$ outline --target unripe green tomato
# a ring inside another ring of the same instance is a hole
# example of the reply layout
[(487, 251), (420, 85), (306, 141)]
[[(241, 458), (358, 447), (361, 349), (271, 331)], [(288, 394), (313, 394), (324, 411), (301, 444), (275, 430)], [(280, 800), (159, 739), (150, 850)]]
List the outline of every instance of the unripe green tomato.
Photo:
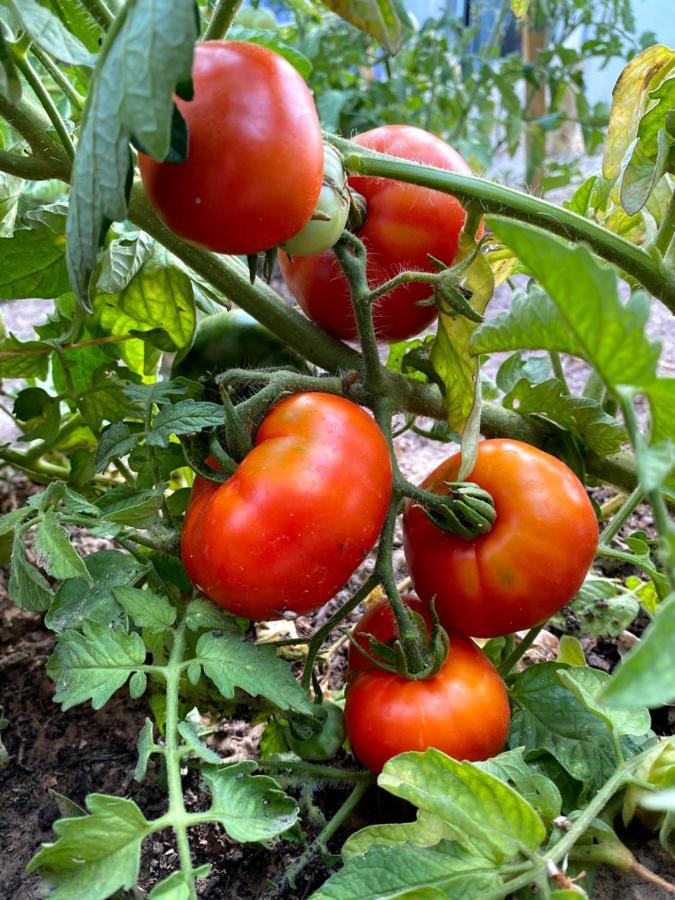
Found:
[(338, 705), (330, 701), (324, 701), (320, 708), (324, 710), (326, 715), (319, 731), (304, 739), (297, 737), (293, 734), (292, 725), (285, 729), (286, 739), (291, 750), (303, 759), (311, 761), (324, 761), (333, 758), (343, 745), (346, 735), (343, 711)]
[(175, 358), (171, 371), (172, 377), (182, 376), (194, 380), (209, 374), (214, 375), (233, 368), (249, 368), (288, 367), (305, 370), (305, 364), (299, 355), (251, 316), (242, 310), (220, 312), (203, 318), (198, 323), (192, 345), (186, 353)]
[(328, 220), (312, 219), (295, 235), (282, 246), (290, 257), (313, 255), (331, 248), (339, 239), (346, 225), (349, 213), (350, 203), (346, 177), (341, 158), (337, 150), (329, 144), (324, 144), (324, 171), (323, 182), (316, 210), (321, 214), (328, 216)]
[(270, 9), (246, 7), (238, 12), (235, 20), (235, 24), (245, 28), (266, 30), (264, 29), (276, 29), (277, 23), (274, 13)]

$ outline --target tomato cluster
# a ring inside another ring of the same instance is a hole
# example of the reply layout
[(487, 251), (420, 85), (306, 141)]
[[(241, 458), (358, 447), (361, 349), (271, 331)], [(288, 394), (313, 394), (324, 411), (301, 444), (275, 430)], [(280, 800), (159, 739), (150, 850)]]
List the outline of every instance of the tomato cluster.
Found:
[[(297, 71), (277, 54), (254, 44), (213, 40), (199, 45), (194, 53), (194, 99), (176, 101), (190, 132), (185, 162), (156, 161), (140, 154), (141, 174), (148, 195), (163, 222), (188, 241), (222, 253), (252, 254), (278, 247), (281, 272), (306, 314), (334, 337), (357, 338), (349, 285), (331, 248), (341, 236), (357, 193), (366, 202), (365, 220), (348, 219), (367, 251), (367, 281), (377, 288), (403, 270), (432, 271), (437, 261), (453, 263), (466, 211), (448, 194), (384, 178), (345, 176), (340, 155), (324, 145), (313, 99)], [(405, 555), (418, 598), (404, 598), (419, 625), (421, 656), (448, 636), (450, 651), (431, 668), (432, 677), (414, 679), (377, 655), (399, 635), (390, 605), (383, 601), (368, 610), (356, 627), (349, 653), (345, 721), (353, 753), (375, 772), (396, 753), (433, 746), (461, 759), (478, 760), (499, 752), (508, 736), (509, 706), (505, 686), (490, 660), (471, 639), (503, 635), (541, 623), (573, 597), (588, 570), (598, 540), (598, 523), (582, 484), (563, 463), (535, 448), (509, 439), (480, 442), (471, 479), (493, 497), (497, 518), (490, 532), (470, 540), (441, 529), (419, 503), (408, 502), (403, 517)], [(324, 393), (303, 393), (282, 399), (268, 412), (254, 435), (254, 445), (226, 482), (196, 478), (181, 534), (182, 559), (193, 583), (219, 606), (249, 619), (291, 618), (314, 610), (335, 595), (375, 545), (391, 501), (392, 471), (389, 448), (373, 417), (347, 399)], [(232, 367), (295, 366), (299, 359), (259, 324), (242, 313), (226, 313), (201, 320), (192, 349), (175, 362), (173, 374), (196, 378)], [(406, 339), (430, 325), (437, 313), (428, 284), (406, 283), (382, 294), (372, 307), (376, 337), (388, 341)], [(363, 148), (469, 175), (468, 166), (449, 145), (420, 129), (390, 124), (354, 138)], [(288, 723), (286, 741), (295, 752), (310, 759), (329, 759), (344, 742), (342, 711), (334, 704), (320, 710), (325, 719)], [(428, 494), (450, 495), (461, 464), (458, 453), (441, 464), (421, 485)]]

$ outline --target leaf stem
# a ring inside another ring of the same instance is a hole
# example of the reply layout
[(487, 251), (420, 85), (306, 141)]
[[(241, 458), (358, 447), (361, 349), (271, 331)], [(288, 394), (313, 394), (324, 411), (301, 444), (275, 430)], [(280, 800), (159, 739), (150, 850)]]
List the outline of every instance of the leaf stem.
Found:
[(178, 718), (179, 686), (185, 643), (185, 618), (175, 628), (174, 641), (169, 660), (165, 668), (166, 686), (166, 751), (165, 755), (169, 801), (168, 815), (175, 833), (181, 868), (189, 886), (190, 900), (196, 898), (192, 859), (187, 833), (185, 809), (180, 768), (181, 756), (178, 740)]
[(359, 771), (352, 771), (336, 767), (325, 766), (300, 760), (260, 760), (256, 763), (261, 770), (279, 771), (284, 770), (308, 776), (315, 779), (327, 781), (352, 782), (358, 783), (365, 782), (369, 784), (374, 782), (374, 777), (371, 772), (365, 770)]
[(83, 109), (85, 99), (75, 88), (69, 80), (46, 52), (41, 49), (37, 44), (31, 44), (30, 51), (68, 98), (74, 107), (79, 110)]
[(213, 40), (225, 38), (233, 22), (238, 11), (242, 4), (243, 0), (219, 0), (204, 35), (204, 40)]
[(113, 22), (114, 16), (103, 0), (82, 0), (82, 3), (85, 7), (90, 15), (99, 26), (104, 30)]
[(534, 642), (544, 627), (544, 623), (532, 627), (515, 647), (499, 667), (499, 672), (502, 678), (506, 678)]
[(17, 67), (26, 79), (46, 113), (58, 136), (69, 160), (75, 159), (75, 148), (63, 120), (50, 95), (42, 83), (37, 73), (27, 58), (21, 53), (15, 51), (14, 56)]
[(664, 274), (649, 254), (633, 244), (603, 227), (571, 211), (544, 200), (475, 176), (463, 175), (372, 151), (330, 134), (324, 134), (325, 139), (342, 151), (345, 169), (356, 174), (390, 178), (431, 188), (456, 196), (464, 206), (477, 200), (482, 211), (504, 215), (544, 228), (567, 239), (588, 243), (600, 257), (614, 264), (638, 280), (673, 312), (675, 312), (675, 278)]
[(642, 500), (645, 492), (638, 486), (633, 491), (624, 501), (621, 507), (600, 535), (600, 547), (608, 547), (617, 535), (630, 516)]

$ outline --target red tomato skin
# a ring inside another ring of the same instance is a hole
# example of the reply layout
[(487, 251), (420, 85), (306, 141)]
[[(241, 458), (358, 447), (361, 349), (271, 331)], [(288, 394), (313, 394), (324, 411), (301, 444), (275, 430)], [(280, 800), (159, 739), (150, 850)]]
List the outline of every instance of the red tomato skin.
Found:
[(344, 398), (320, 393), (305, 393), (286, 398), (272, 408), (258, 429), (254, 446), (230, 479), (222, 485), (196, 477), (183, 528), (181, 542), (182, 558), (191, 580), (203, 593), (225, 609), (250, 620), (282, 619), (286, 613), (305, 614), (321, 605), (334, 595), (368, 554), (380, 532), (391, 496), (392, 478), (390, 458), (386, 442), (376, 423), (364, 410)]
[[(390, 604), (386, 598), (378, 601), (368, 608), (352, 630), (352, 638), (361, 646), (371, 654), (370, 641), (365, 635), (369, 634), (384, 643), (388, 643), (398, 636), (398, 630), (393, 612)], [(350, 642), (348, 650), (348, 668), (350, 676), (361, 670), (375, 668), (369, 659)], [(414, 611), (423, 617), (427, 628), (427, 633), (430, 633), (432, 622), (430, 611), (418, 598), (411, 595), (402, 596), (404, 603)]]
[[(415, 589), (425, 603), (436, 597), (436, 609), (444, 628), (480, 638), (499, 636), (532, 627), (544, 621), (573, 598), (582, 583), (594, 557), (598, 540), (598, 523), (586, 491), (574, 473), (560, 460), (528, 444), (508, 439), (480, 441), (476, 465), (469, 478), (491, 493), (498, 516), (490, 532), (469, 542), (435, 527), (421, 510), (408, 502), (404, 514), (404, 550)], [(456, 480), (461, 456), (455, 453), (427, 477), (421, 486), (436, 493), (447, 491), (442, 482)]]
[(321, 189), (324, 157), (320, 125), (311, 93), (297, 70), (281, 56), (260, 45), (234, 41), (209, 41), (196, 45), (193, 66), (194, 97), (191, 101), (175, 100), (189, 127), (188, 157), (184, 163), (160, 162), (139, 153), (140, 168), (144, 187), (157, 214), (172, 231), (189, 242), (220, 253), (249, 254), (266, 250), (294, 236), (311, 218)]
[[(431, 254), (450, 266), (456, 254), (459, 234), (465, 219), (465, 211), (455, 197), (430, 189), (379, 177), (349, 176), (349, 186), (363, 195), (368, 203), (367, 220), (357, 234), (368, 250), (367, 278), (372, 288), (406, 269), (437, 271), (427, 256)], [(307, 316), (331, 334), (346, 341), (358, 338), (347, 282), (331, 249), (320, 254), (291, 260), (283, 251), (279, 252), (280, 269), (285, 280)], [(376, 151), (469, 175), (471, 170), (459, 154), (443, 141), (419, 128), (400, 125), (385, 125), (356, 136), (354, 142)], [(377, 300), (373, 308), (376, 335), (382, 342), (402, 340), (417, 334), (433, 322), (438, 312), (435, 306), (416, 306), (419, 301), (432, 297), (428, 284), (401, 285)]]
[(366, 767), (377, 774), (391, 757), (406, 751), (422, 751), (433, 747), (457, 759), (473, 761), (484, 760), (499, 753), (506, 742), (510, 720), (509, 701), (503, 681), (484, 653), (470, 639), (451, 633), (449, 654), (437, 675), (430, 679), (415, 681), (375, 668), (358, 671), (348, 686), (345, 710), (346, 728), (352, 751)]

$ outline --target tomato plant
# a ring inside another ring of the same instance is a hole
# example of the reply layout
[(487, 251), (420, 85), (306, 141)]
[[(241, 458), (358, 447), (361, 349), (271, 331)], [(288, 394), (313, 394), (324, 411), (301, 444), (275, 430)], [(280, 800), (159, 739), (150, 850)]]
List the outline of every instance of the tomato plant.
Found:
[[(418, 596), (427, 602), (434, 598), (442, 625), (476, 637), (495, 637), (540, 624), (574, 597), (588, 570), (598, 543), (598, 522), (582, 483), (562, 462), (536, 448), (511, 440), (481, 441), (471, 478), (492, 495), (498, 517), (490, 533), (468, 541), (435, 527), (420, 506), (410, 502), (404, 516), (405, 553)], [(423, 486), (435, 494), (451, 491), (446, 485), (456, 480), (461, 460), (459, 453), (447, 459), (423, 481)]]
[[(251, 254), (266, 250), (291, 238), (309, 221), (319, 197), (323, 168), (323, 151), (320, 128), (311, 95), (300, 75), (284, 58), (266, 48), (254, 44), (232, 41), (209, 41), (196, 46), (193, 69), (194, 97), (175, 101), (189, 128), (188, 154), (184, 162), (158, 161), (142, 153), (139, 158), (144, 187), (157, 213), (172, 230), (191, 243), (222, 253)], [(245, 93), (238, 89), (245, 84)]]
[[(455, 258), (459, 233), (465, 218), (464, 210), (454, 197), (414, 185), (386, 179), (352, 176), (348, 179), (350, 188), (363, 196), (367, 204), (366, 221), (356, 232), (368, 250), (368, 281), (372, 288), (397, 275), (403, 268), (434, 272), (431, 255), (449, 266)], [(329, 333), (351, 341), (358, 336), (351, 306), (349, 286), (334, 255), (328, 251), (314, 256), (291, 259), (283, 250), (279, 252), (280, 271), (305, 313)], [(355, 137), (354, 141), (365, 148), (464, 174), (470, 174), (470, 169), (458, 153), (438, 138), (418, 128), (392, 125), (378, 128)], [(376, 334), (380, 340), (392, 341), (405, 339), (419, 333), (435, 319), (437, 310), (433, 303), (420, 306), (420, 301), (431, 300), (431, 291), (424, 283), (401, 284), (375, 301), (373, 315)]]
[[(450, 651), (437, 675), (425, 680), (408, 680), (394, 673), (375, 668), (357, 669), (348, 685), (345, 712), (347, 733), (353, 753), (372, 771), (379, 772), (390, 758), (405, 751), (422, 751), (434, 747), (457, 759), (482, 760), (498, 754), (506, 742), (510, 718), (508, 697), (503, 682), (490, 661), (472, 641), (458, 634), (450, 634)], [(359, 622), (357, 631), (365, 630)]]
[(333, 758), (341, 748), (346, 738), (343, 710), (337, 704), (331, 701), (324, 701), (320, 707), (323, 716), (319, 728), (307, 735), (298, 733), (297, 727), (292, 721), (285, 731), (285, 737), (290, 749), (303, 759), (314, 761), (325, 761)]
[[(200, 478), (196, 479), (181, 536), (182, 559), (194, 584), (225, 609), (250, 619), (272, 619), (303, 614), (325, 603), (339, 589), (371, 549), (381, 529), (391, 493), (391, 468), (385, 440), (374, 421), (360, 408), (342, 398), (319, 393), (294, 395), (275, 406), (257, 430), (255, 447), (240, 465), (235, 474), (222, 485)], [(344, 490), (345, 478), (353, 486), (347, 494)]]
[[(398, 635), (396, 623), (391, 605), (384, 599), (373, 604), (362, 616), (352, 631), (352, 639), (370, 655), (378, 659), (377, 653), (373, 653), (368, 635), (385, 644), (391, 643)], [(361, 670), (372, 668), (375, 664), (351, 642), (348, 652), (348, 670), (351, 675)], [(403, 602), (412, 610), (423, 618), (428, 632), (431, 628), (431, 618), (428, 608), (417, 598), (409, 595), (402, 597)]]

